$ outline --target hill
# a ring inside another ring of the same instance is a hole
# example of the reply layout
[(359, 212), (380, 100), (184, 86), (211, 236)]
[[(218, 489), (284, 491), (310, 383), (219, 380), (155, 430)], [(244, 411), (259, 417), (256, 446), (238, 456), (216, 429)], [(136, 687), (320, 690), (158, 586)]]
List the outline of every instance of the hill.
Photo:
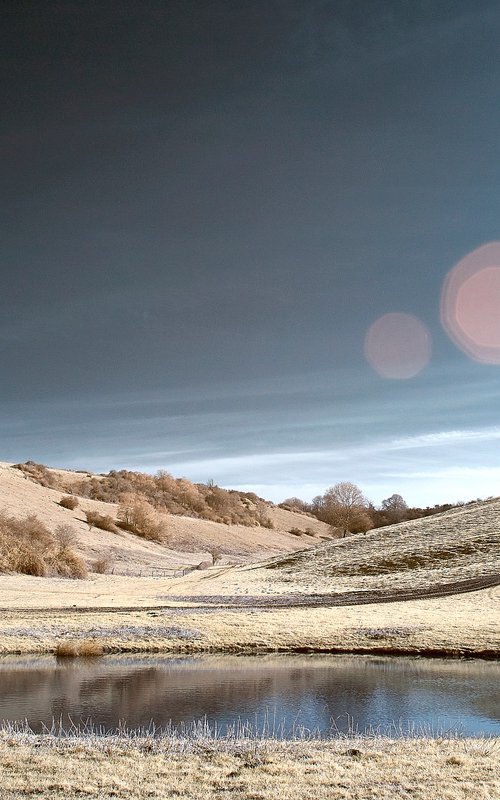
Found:
[[(358, 535), (321, 544), (312, 550), (301, 550), (272, 558), (251, 566), (236, 567), (225, 571), (213, 580), (213, 591), (227, 595), (249, 594), (254, 595), (324, 595), (351, 592), (363, 593), (404, 592), (425, 592), (456, 584), (457, 590), (463, 591), (468, 581), (481, 580), (491, 586), (500, 575), (500, 498), (455, 508), (437, 515), (373, 530), (364, 535)], [(199, 583), (194, 575), (184, 580), (184, 590), (198, 591)]]
[[(122, 529), (112, 532), (95, 528), (90, 530), (86, 520), (86, 512), (94, 512), (117, 520), (118, 503), (92, 499), (87, 495), (98, 486), (99, 492), (111, 491), (103, 476), (55, 469), (43, 468), (22, 470), (9, 463), (0, 462), (0, 512), (18, 519), (33, 513), (52, 532), (59, 526), (69, 527), (75, 536), (74, 550), (90, 567), (99, 560), (108, 559), (115, 574), (145, 575), (189, 568), (211, 560), (211, 553), (215, 547), (220, 553), (220, 563), (239, 563), (261, 559), (315, 545), (332, 535), (328, 526), (307, 515), (286, 511), (259, 499), (255, 502), (247, 497), (240, 501), (239, 496), (232, 502), (247, 524), (228, 524), (178, 513), (159, 512), (159, 516), (164, 519), (167, 532), (167, 542), (163, 544), (141, 538)], [(78, 501), (78, 506), (72, 510), (61, 506), (60, 501), (69, 491)]]

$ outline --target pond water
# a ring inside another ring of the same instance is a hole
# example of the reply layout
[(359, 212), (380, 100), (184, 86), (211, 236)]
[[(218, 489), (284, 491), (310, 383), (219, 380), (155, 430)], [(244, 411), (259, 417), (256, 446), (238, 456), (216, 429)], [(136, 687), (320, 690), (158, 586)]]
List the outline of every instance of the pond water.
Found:
[(56, 722), (83, 724), (89, 720), (109, 731), (123, 724), (130, 728), (189, 724), (204, 717), (223, 734), (228, 726), (241, 719), (262, 732), (266, 724), (271, 732), (290, 737), (300, 726), (323, 734), (354, 729), (362, 733), (371, 727), (396, 736), (401, 731), (432, 735), (449, 732), (472, 736), (500, 734), (500, 701), (498, 693), (499, 664), (492, 662), (316, 655), (171, 657), (122, 655), (90, 659), (56, 659), (52, 657), (0, 657), (0, 721), (27, 721), (34, 730), (40, 731)]

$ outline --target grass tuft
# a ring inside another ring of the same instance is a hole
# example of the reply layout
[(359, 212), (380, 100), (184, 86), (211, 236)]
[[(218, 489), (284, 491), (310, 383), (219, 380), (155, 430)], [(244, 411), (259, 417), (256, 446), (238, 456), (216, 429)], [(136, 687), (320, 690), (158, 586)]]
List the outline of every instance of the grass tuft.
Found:
[(82, 640), (67, 640), (58, 644), (55, 650), (55, 655), (59, 658), (92, 657), (102, 656), (104, 651), (101, 644), (97, 641), (93, 639), (84, 639)]

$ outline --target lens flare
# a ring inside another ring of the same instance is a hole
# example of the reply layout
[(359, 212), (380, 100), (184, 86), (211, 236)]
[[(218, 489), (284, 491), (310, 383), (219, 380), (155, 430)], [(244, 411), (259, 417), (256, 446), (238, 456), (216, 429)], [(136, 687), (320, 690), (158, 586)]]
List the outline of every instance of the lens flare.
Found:
[(364, 349), (365, 357), (376, 372), (383, 377), (395, 379), (406, 379), (414, 377), (426, 366), (429, 361), (431, 353), (431, 336), (426, 326), (415, 315), (404, 313), (388, 313), (375, 321), (368, 330), (365, 338)]
[(500, 242), (493, 242), (483, 246), (472, 252), (454, 266), (445, 279), (441, 299), (441, 322), (448, 335), (459, 348), (474, 360), (487, 364), (500, 364)]

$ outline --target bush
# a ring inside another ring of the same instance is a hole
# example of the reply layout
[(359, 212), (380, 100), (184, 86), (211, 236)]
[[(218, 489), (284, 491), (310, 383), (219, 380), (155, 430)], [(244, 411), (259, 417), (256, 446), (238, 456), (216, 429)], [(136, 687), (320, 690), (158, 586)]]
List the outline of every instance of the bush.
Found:
[(93, 562), (92, 567), (92, 571), (97, 574), (107, 574), (111, 569), (113, 565), (113, 562), (111, 558), (105, 556), (97, 559)]
[(0, 572), (15, 572), (40, 577), (51, 575), (59, 575), (64, 577), (83, 578), (87, 575), (85, 563), (69, 548), (74, 536), (73, 531), (66, 526), (60, 526), (55, 535), (34, 515), (28, 515), (24, 518), (18, 519), (0, 513)]
[(75, 532), (73, 528), (68, 525), (61, 525), (56, 528), (54, 535), (57, 543), (61, 551), (67, 550), (74, 546), (77, 542), (77, 537)]
[(83, 559), (71, 550), (66, 549), (59, 552), (56, 557), (54, 565), (59, 576), (76, 579), (86, 579), (88, 576), (88, 572), (87, 567)]
[(291, 497), (286, 499), (279, 504), (279, 507), (289, 511), (298, 512), (309, 512), (309, 505), (298, 497)]
[(108, 515), (103, 515), (94, 511), (88, 511), (84, 513), (90, 530), (94, 527), (110, 532), (117, 533), (118, 529), (112, 517)]
[(103, 647), (98, 641), (91, 639), (85, 640), (67, 640), (58, 644), (55, 651), (56, 657), (92, 657), (101, 656), (103, 653)]
[[(272, 527), (272, 523), (260, 523), (260, 517), (266, 512), (267, 504), (254, 493), (223, 489), (213, 484), (195, 484), (184, 478), (175, 478), (165, 471), (159, 471), (155, 476), (126, 470), (111, 471), (107, 474), (96, 476), (83, 472), (85, 476), (78, 480), (69, 482), (63, 474), (49, 470), (45, 466), (31, 462), (16, 465), (27, 477), (45, 486), (57, 489), (67, 497), (74, 495), (108, 503), (119, 503), (122, 494), (134, 494), (149, 503), (156, 511), (188, 516), (230, 524), (236, 524), (250, 527), (262, 524), (266, 527)], [(60, 505), (67, 508), (65, 499)]]
[(222, 550), (216, 545), (212, 545), (207, 548), (207, 550), (211, 556), (213, 565), (222, 558)]
[(69, 495), (64, 495), (59, 502), (59, 505), (67, 509), (73, 510), (79, 505), (79, 501), (76, 497)]
[(152, 506), (144, 499), (133, 494), (126, 494), (122, 496), (118, 512), (118, 523), (120, 527), (136, 535), (151, 541), (162, 543), (166, 542), (168, 538), (168, 531), (166, 521), (161, 519)]
[(55, 477), (44, 465), (36, 463), (32, 461), (28, 461), (24, 463), (15, 464), (14, 468), (19, 470), (28, 478), (45, 487), (54, 488), (57, 482)]
[[(106, 475), (84, 479), (72, 488), (76, 494), (105, 502), (120, 503), (123, 495), (134, 495), (146, 501), (155, 511), (190, 516), (220, 522), (250, 526), (258, 525), (259, 515), (266, 509), (266, 505), (255, 494), (224, 490), (214, 485), (195, 484), (184, 478), (176, 479), (164, 471), (158, 472), (156, 476), (130, 471), (111, 471)], [(125, 530), (128, 524), (125, 520)]]
[(48, 566), (44, 559), (35, 550), (26, 547), (24, 548), (21, 547), (16, 553), (11, 554), (10, 568), (12, 571), (36, 577), (46, 577), (48, 574)]

